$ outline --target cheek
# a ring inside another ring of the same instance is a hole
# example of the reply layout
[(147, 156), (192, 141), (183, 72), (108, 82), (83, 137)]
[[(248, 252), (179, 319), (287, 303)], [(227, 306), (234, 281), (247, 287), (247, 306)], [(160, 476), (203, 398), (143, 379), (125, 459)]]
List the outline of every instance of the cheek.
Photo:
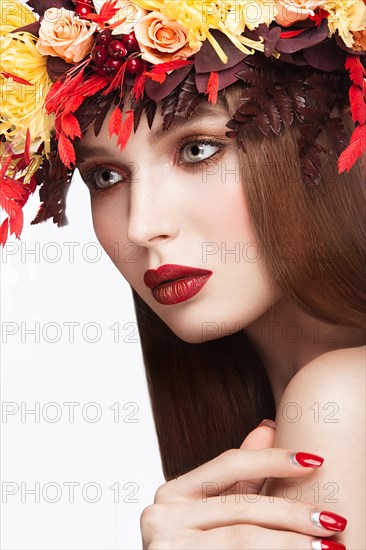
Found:
[(93, 225), (95, 233), (100, 244), (113, 261), (116, 262), (116, 252), (117, 242), (119, 247), (123, 247), (127, 241), (126, 236), (126, 215), (124, 202), (115, 196), (110, 197), (94, 198), (91, 199), (91, 208)]
[(219, 180), (216, 184), (212, 186), (213, 192), (207, 195), (201, 211), (210, 214), (203, 217), (203, 222), (210, 233), (221, 243), (228, 241), (234, 242), (238, 241), (245, 242), (257, 241), (251, 216), (248, 207), (243, 183), (237, 170), (233, 170), (233, 174), (228, 175), (225, 173), (216, 176)]

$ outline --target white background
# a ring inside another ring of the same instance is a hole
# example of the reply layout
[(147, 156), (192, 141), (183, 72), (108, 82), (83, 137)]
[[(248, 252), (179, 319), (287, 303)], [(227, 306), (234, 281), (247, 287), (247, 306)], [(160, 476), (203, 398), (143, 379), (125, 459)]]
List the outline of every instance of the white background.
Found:
[[(139, 520), (143, 508), (152, 503), (156, 489), (164, 482), (147, 388), (130, 287), (97, 242), (91, 222), (89, 192), (77, 175), (72, 183), (67, 200), (68, 227), (58, 228), (51, 220), (38, 225), (30, 226), (39, 206), (38, 188), (25, 207), (25, 223), (20, 242), (12, 235), (1, 255), (1, 316), (2, 342), (1, 391), (2, 395), (1, 438), (1, 461), (2, 517), (1, 548), (21, 550), (142, 549)], [(64, 483), (76, 483), (73, 503), (70, 486)], [(72, 328), (64, 323), (76, 323), (72, 342)], [(72, 406), (63, 403), (76, 403), (72, 422)], [(26, 410), (37, 410), (38, 417)], [(79, 243), (75, 248), (64, 243)], [(34, 489), (39, 495), (26, 491)]]

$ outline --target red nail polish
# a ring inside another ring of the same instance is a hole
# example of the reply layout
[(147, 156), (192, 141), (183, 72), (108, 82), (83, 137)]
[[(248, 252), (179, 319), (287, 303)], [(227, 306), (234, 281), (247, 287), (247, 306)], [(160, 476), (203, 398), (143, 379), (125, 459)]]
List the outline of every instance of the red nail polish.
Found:
[(346, 547), (342, 544), (334, 541), (322, 539), (320, 542), (322, 550), (346, 550)]
[(323, 464), (324, 460), (323, 458), (317, 455), (303, 452), (298, 452), (290, 455), (290, 461), (294, 464), (299, 466), (315, 468), (319, 467)]
[(319, 521), (322, 526), (328, 529), (339, 532), (344, 530), (347, 524), (347, 520), (343, 517), (332, 512), (324, 511), (319, 514)]

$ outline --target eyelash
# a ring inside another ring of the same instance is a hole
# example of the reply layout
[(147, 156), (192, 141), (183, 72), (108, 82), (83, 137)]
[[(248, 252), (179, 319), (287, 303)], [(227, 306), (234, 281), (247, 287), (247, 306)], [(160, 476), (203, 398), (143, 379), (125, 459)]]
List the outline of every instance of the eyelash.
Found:
[[(192, 171), (196, 170), (200, 167), (211, 164), (216, 161), (217, 157), (222, 153), (225, 148), (226, 144), (223, 140), (221, 141), (210, 138), (195, 138), (191, 136), (183, 140), (179, 145), (174, 155), (174, 162), (176, 165)], [(95, 176), (96, 172), (106, 170), (118, 172), (122, 175), (121, 169), (109, 164), (99, 164), (95, 163), (89, 165), (80, 171), (82, 178), (87, 185), (94, 196), (98, 196), (106, 193), (110, 193), (118, 189), (119, 185), (125, 183), (127, 179), (104, 188), (98, 187), (95, 182)], [(180, 162), (179, 158), (182, 154), (185, 148), (189, 145), (208, 145), (218, 147), (218, 150), (208, 158), (199, 162), (192, 163)]]

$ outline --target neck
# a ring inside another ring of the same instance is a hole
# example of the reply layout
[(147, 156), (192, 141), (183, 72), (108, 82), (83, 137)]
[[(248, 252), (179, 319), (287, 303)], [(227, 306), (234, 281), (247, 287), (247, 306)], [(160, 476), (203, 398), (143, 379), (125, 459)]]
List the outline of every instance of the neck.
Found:
[(365, 345), (365, 335), (362, 329), (327, 324), (303, 312), (286, 298), (282, 298), (259, 319), (244, 330), (260, 356), (268, 375), (274, 396), (275, 402), (277, 406), (287, 385), (295, 374), (308, 363), (319, 356), (329, 351)]

